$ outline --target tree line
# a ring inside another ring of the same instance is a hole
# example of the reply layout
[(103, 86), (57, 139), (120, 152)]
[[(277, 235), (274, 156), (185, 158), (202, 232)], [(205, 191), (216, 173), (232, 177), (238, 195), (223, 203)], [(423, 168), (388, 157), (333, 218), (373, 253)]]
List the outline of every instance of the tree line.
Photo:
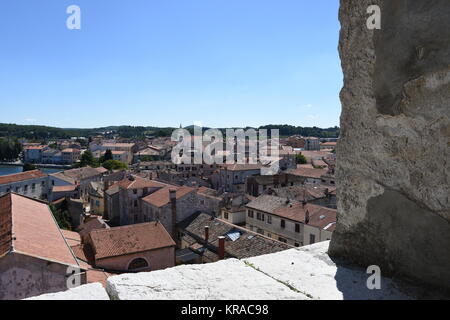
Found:
[(22, 146), (21, 145), (17, 140), (13, 140), (4, 138), (0, 138), (0, 161), (12, 161), (17, 160), (22, 150)]

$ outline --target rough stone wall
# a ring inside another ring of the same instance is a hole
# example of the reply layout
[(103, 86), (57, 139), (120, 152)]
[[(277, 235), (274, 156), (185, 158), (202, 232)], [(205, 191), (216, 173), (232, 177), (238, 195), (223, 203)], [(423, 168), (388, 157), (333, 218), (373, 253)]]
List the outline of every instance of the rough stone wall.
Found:
[[(339, 48), (344, 74), (344, 87), (341, 93), (342, 106), (341, 125), (342, 131), (337, 150), (338, 212), (338, 224), (330, 246), (330, 255), (346, 258), (363, 266), (380, 265), (383, 274), (404, 276), (450, 290), (450, 44), (450, 2), (446, 0), (341, 0), (340, 19), (342, 25)], [(366, 9), (371, 5), (378, 5), (381, 9), (381, 30), (369, 30), (365, 24), (369, 16)]]

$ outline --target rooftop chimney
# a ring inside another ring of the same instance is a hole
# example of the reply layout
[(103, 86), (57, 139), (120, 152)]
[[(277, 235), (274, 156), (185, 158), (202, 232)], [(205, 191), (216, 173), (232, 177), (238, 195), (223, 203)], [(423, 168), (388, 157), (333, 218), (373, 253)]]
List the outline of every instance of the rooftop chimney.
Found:
[(205, 236), (204, 234), (205, 238), (205, 243), (207, 243), (209, 239), (209, 226), (205, 226), (204, 228)]
[(220, 236), (218, 237), (219, 241), (219, 249), (218, 256), (219, 260), (223, 260), (225, 255), (225, 238), (224, 236)]
[(169, 192), (169, 198), (171, 203), (172, 223), (172, 236), (175, 241), (176, 238), (176, 225), (177, 221), (176, 220), (177, 216), (176, 201), (176, 189), (170, 189)]

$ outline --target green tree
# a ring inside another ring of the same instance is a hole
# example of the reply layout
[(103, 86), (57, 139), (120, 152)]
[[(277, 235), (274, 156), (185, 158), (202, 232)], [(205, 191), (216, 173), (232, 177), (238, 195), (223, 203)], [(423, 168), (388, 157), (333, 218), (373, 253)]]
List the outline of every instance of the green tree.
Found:
[(120, 161), (114, 160), (110, 160), (106, 161), (102, 164), (104, 168), (105, 168), (108, 170), (117, 170), (126, 169), (128, 168), (126, 164)]
[(307, 164), (307, 160), (304, 155), (300, 153), (301, 154), (297, 154), (296, 157), (296, 163), (299, 164)]
[(65, 207), (58, 209), (53, 205), (50, 205), (50, 208), (56, 221), (57, 221), (58, 225), (61, 229), (68, 230), (72, 230), (72, 222), (69, 213)]
[(0, 161), (13, 161), (17, 160), (18, 157), (22, 150), (22, 148), (21, 144), (17, 141), (13, 141), (9, 139), (0, 138)]
[(105, 161), (113, 160), (113, 158), (112, 151), (108, 149), (108, 151), (107, 149), (104, 155), (103, 161), (101, 162), (107, 162)]
[(25, 163), (23, 166), (23, 172), (35, 170), (38, 168), (33, 164), (29, 163)]
[(82, 155), (79, 163), (75, 164), (74, 167), (84, 167), (89, 166), (94, 167), (98, 167), (99, 165), (98, 161), (95, 159), (91, 151), (87, 150)]

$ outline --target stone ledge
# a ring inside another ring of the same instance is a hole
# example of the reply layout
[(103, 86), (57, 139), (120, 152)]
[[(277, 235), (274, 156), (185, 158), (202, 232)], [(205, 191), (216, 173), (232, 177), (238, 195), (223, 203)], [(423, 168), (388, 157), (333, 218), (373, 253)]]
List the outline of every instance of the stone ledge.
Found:
[(246, 259), (246, 262), (267, 275), (282, 282), (287, 283), (294, 288), (309, 295), (312, 299), (337, 300), (376, 300), (385, 299), (389, 300), (402, 299), (412, 299), (409, 295), (403, 294), (389, 278), (381, 277), (381, 290), (368, 290), (366, 283), (370, 275), (366, 273), (363, 269), (343, 265), (338, 262), (332, 260), (327, 253), (329, 245), (329, 241), (315, 244), (297, 249), (293, 249), (273, 254)]
[(322, 242), (313, 245), (243, 260), (231, 259), (208, 264), (184, 265), (157, 271), (113, 276), (107, 279), (106, 290), (98, 283), (81, 286), (64, 292), (48, 294), (32, 298), (30, 300), (105, 300), (109, 299), (120, 300), (299, 300), (319, 299), (330, 300), (415, 299), (414, 288), (399, 285), (388, 278), (381, 277), (381, 290), (369, 290), (366, 285), (369, 275), (361, 268), (346, 265), (330, 258), (327, 253), (330, 242)]
[(199, 265), (185, 265), (153, 272), (132, 274), (125, 274), (108, 278), (106, 288), (109, 294), (113, 299), (126, 300), (252, 300), (271, 300), (282, 299), (301, 300), (308, 299), (308, 297), (267, 276), (241, 261), (234, 259), (230, 259), (219, 262)]
[(62, 292), (52, 293), (29, 298), (24, 300), (110, 300), (109, 296), (103, 287), (100, 283), (94, 283), (90, 284), (84, 285)]

